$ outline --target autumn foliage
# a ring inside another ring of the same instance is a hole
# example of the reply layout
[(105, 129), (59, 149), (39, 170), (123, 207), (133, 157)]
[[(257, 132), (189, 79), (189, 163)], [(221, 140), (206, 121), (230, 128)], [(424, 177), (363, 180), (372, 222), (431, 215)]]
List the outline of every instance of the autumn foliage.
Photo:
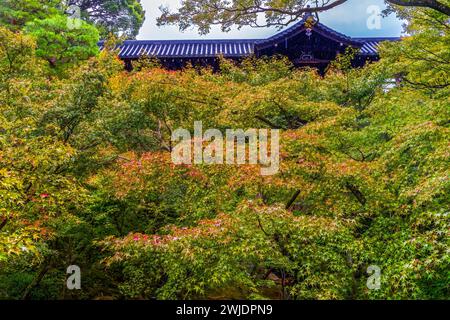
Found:
[[(250, 59), (239, 65), (223, 59), (220, 72), (193, 67), (171, 72), (142, 59), (132, 72), (125, 71), (112, 48), (71, 66), (70, 72), (55, 73), (36, 51), (36, 43), (31, 36), (0, 28), (0, 298), (67, 299), (94, 299), (100, 297), (142, 299), (448, 299), (449, 243), (449, 145), (450, 89), (448, 80), (449, 28), (442, 15), (432, 13), (439, 23), (423, 22), (423, 9), (410, 17), (414, 35), (402, 42), (383, 45), (381, 61), (356, 70), (345, 67), (350, 55), (339, 57), (323, 77), (312, 69), (294, 69), (283, 57), (261, 60)], [(170, 159), (171, 133), (179, 127), (192, 129), (195, 120), (210, 128), (281, 128), (280, 172), (273, 176), (261, 176), (256, 165), (174, 165)], [(83, 290), (69, 292), (63, 287), (67, 265), (78, 264), (83, 271)], [(377, 264), (383, 272), (380, 290), (367, 289), (367, 267)], [(421, 50), (430, 41), (434, 52)], [(403, 81), (393, 84), (401, 74)]]

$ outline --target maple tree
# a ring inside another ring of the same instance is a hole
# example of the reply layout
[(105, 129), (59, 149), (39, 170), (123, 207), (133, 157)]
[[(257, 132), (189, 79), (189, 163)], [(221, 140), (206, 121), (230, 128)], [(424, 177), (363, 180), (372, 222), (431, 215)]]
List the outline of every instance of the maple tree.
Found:
[[(220, 72), (190, 66), (181, 71), (162, 70), (156, 61), (144, 58), (136, 62), (132, 72), (125, 71), (111, 40), (100, 54), (75, 56), (59, 61), (64, 72), (53, 72), (33, 30), (27, 33), (0, 27), (0, 298), (29, 299), (157, 298), (164, 299), (439, 299), (448, 298), (449, 154), (448, 150), (450, 105), (448, 78), (448, 23), (443, 15), (424, 10), (406, 12), (411, 36), (400, 42), (382, 44), (380, 61), (358, 69), (349, 67), (354, 51), (338, 57), (323, 76), (312, 69), (294, 69), (286, 58), (248, 59), (239, 64), (221, 58)], [(280, 128), (280, 172), (272, 176), (260, 176), (260, 165), (173, 165), (171, 134), (177, 128), (192, 128), (194, 121), (202, 121), (207, 128)], [(78, 264), (83, 270), (83, 291), (68, 292), (64, 284), (67, 265)], [(367, 268), (374, 265), (383, 270), (380, 290), (367, 289)], [(404, 79), (394, 85), (392, 79)]]

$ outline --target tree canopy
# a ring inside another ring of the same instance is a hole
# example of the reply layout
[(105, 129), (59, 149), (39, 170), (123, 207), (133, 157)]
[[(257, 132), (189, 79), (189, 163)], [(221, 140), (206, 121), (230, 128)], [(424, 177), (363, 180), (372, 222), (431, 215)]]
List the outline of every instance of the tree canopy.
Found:
[[(102, 37), (105, 38), (111, 33), (133, 39), (136, 37), (145, 19), (145, 14), (140, 0), (101, 1), (83, 0), (5, 0), (0, 3), (0, 24), (7, 25), (14, 30), (19, 30), (29, 23), (36, 19), (52, 19), (56, 15), (74, 16), (92, 24), (97, 27)], [(79, 8), (73, 12), (77, 6)]]
[[(248, 25), (254, 27), (258, 27), (277, 26), (281, 27), (286, 26), (300, 19), (306, 13), (315, 13), (329, 10), (348, 2), (348, 0), (321, 0), (317, 1), (301, 0), (288, 0), (284, 1), (264, 0), (234, 0), (228, 1), (206, 0), (183, 0), (180, 8), (174, 12), (167, 7), (161, 6), (162, 15), (158, 19), (158, 25), (174, 24), (179, 26), (180, 30), (185, 30), (192, 26), (198, 27), (200, 33), (205, 34), (209, 32), (212, 25), (219, 25), (223, 31), (229, 31), (232, 26), (236, 26), (240, 27)], [(414, 8), (412, 7), (428, 8), (440, 13), (450, 16), (450, 1), (446, 0), (384, 0), (392, 8)], [(259, 16), (264, 15), (264, 22)]]
[(80, 25), (75, 28), (70, 28), (70, 18), (60, 15), (52, 17), (40, 20), (35, 20), (27, 23), (24, 30), (28, 34), (35, 38), (37, 46), (36, 54), (47, 61), (51, 66), (57, 68), (66, 67), (70, 67), (78, 61), (87, 59), (98, 54), (98, 48), (97, 44), (99, 39), (99, 34), (96, 28), (80, 20)]
[(134, 38), (137, 36), (145, 18), (145, 13), (141, 4), (141, 0), (86, 0), (67, 0), (66, 3), (69, 6), (78, 6), (81, 11), (81, 15), (83, 19), (93, 22), (99, 29), (102, 35), (106, 36), (111, 32), (117, 35), (122, 35), (128, 38)]
[[(167, 71), (146, 56), (135, 62), (133, 71), (125, 71), (111, 39), (101, 53), (90, 52), (92, 27), (86, 23), (78, 30), (67, 31), (60, 16), (29, 21), (19, 31), (8, 24), (0, 28), (0, 299), (408, 299), (448, 299), (450, 174), (448, 141), (450, 137), (449, 34), (448, 17), (439, 12), (417, 8), (406, 13), (410, 37), (402, 41), (381, 45), (381, 60), (361, 68), (349, 68), (353, 50), (338, 56), (323, 76), (311, 68), (296, 69), (283, 57), (248, 59), (239, 64), (221, 58), (219, 72), (191, 65), (180, 71)], [(280, 172), (271, 176), (261, 176), (260, 165), (175, 165), (171, 159), (171, 133), (178, 128), (191, 129), (195, 121), (202, 121), (204, 127), (224, 131), (230, 128), (280, 128)], [(69, 265), (78, 265), (82, 271), (82, 290), (67, 290), (65, 284)], [(381, 287), (376, 291), (367, 286), (368, 270), (375, 265), (381, 270)], [(402, 77), (403, 81), (393, 84), (393, 79)]]

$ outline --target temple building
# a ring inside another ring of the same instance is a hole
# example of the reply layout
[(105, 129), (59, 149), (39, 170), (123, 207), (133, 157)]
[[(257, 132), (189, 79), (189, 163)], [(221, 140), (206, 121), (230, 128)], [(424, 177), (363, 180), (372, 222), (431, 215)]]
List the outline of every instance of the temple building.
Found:
[[(379, 60), (378, 49), (379, 43), (383, 41), (397, 41), (401, 38), (352, 38), (329, 28), (321, 23), (311, 14), (306, 14), (303, 19), (290, 27), (266, 39), (224, 40), (128, 40), (119, 46), (119, 56), (126, 64), (127, 68), (131, 69), (131, 62), (138, 59), (144, 55), (157, 58), (164, 67), (170, 69), (180, 69), (187, 64), (217, 67), (219, 56), (238, 61), (250, 56), (258, 57), (280, 55), (287, 56), (296, 67), (308, 66), (317, 68), (322, 71), (335, 59), (337, 54), (344, 53), (347, 47), (352, 47), (358, 49), (358, 53), (353, 62), (354, 67), (362, 66), (368, 61), (375, 61)], [(103, 49), (103, 41), (98, 44)]]

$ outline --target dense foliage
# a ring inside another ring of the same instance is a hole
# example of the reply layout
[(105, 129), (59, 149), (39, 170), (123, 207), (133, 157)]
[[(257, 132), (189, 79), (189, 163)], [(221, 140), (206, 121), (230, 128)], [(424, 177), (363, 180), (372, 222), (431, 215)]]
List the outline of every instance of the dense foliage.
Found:
[[(448, 17), (434, 11), (416, 10), (407, 13), (412, 36), (400, 42), (383, 45), (381, 61), (359, 69), (348, 68), (352, 53), (338, 58), (323, 77), (310, 69), (296, 70), (283, 58), (248, 60), (239, 65), (223, 59), (219, 73), (193, 67), (177, 72), (163, 70), (153, 61), (143, 58), (132, 72), (126, 72), (113, 49), (93, 53), (89, 25), (83, 36), (74, 34), (73, 51), (58, 48), (68, 44), (56, 40), (52, 45), (42, 42), (42, 32), (50, 32), (58, 39), (59, 18), (42, 17), (40, 21), (26, 21), (22, 32), (11, 26), (0, 28), (0, 299), (99, 299), (140, 298), (357, 299), (445, 299), (449, 297), (449, 160), (450, 88), (449, 75), (450, 39)], [(191, 129), (201, 119), (205, 128), (281, 128), (281, 160), (279, 174), (261, 177), (259, 165), (173, 165), (170, 154), (172, 131), (180, 127)], [(82, 290), (68, 290), (65, 284), (68, 265), (80, 265), (82, 272)], [(381, 289), (367, 289), (367, 268), (373, 264), (381, 269)], [(404, 80), (395, 84), (391, 80), (400, 77)]]
[(145, 19), (145, 13), (141, 4), (141, 0), (66, 0), (65, 2), (67, 6), (76, 6), (80, 8), (82, 18), (95, 24), (99, 29), (102, 35), (106, 35), (111, 32), (118, 35), (123, 35), (129, 38), (135, 38), (138, 34), (141, 27)]
[(0, 3), (0, 24), (5, 25), (14, 30), (21, 30), (28, 23), (36, 20), (49, 19), (53, 19), (58, 15), (57, 19), (67, 15), (75, 18), (79, 18), (97, 27), (102, 37), (106, 37), (110, 33), (117, 35), (121, 35), (131, 38), (135, 38), (144, 22), (145, 14), (140, 0), (100, 0), (2, 0)]

